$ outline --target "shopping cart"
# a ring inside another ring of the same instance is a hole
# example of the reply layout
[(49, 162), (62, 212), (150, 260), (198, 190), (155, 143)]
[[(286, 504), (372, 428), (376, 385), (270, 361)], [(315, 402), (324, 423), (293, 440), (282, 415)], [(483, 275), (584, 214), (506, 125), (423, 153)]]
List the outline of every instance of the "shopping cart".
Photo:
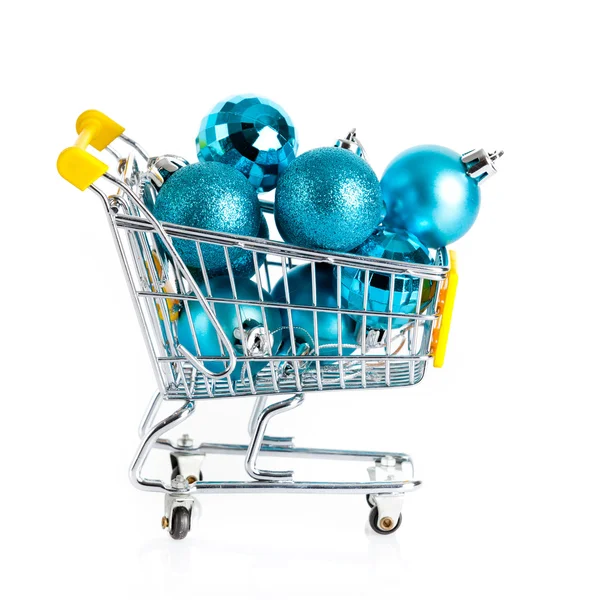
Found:
[[(158, 385), (138, 429), (141, 441), (130, 469), (131, 482), (138, 489), (165, 493), (165, 510), (162, 523), (175, 540), (187, 536), (194, 511), (194, 494), (249, 492), (365, 493), (371, 509), (369, 521), (375, 532), (386, 534), (395, 531), (401, 523), (403, 495), (418, 488), (410, 455), (396, 452), (354, 451), (295, 446), (294, 438), (266, 436), (267, 425), (274, 416), (300, 406), (307, 391), (366, 390), (415, 385), (423, 379), (429, 361), (439, 368), (443, 363), (457, 279), (454, 254), (439, 249), (431, 266), (311, 250), (265, 239), (239, 236), (158, 222), (150, 211), (158, 190), (169, 174), (187, 163), (174, 155), (151, 157), (119, 125), (98, 111), (85, 111), (76, 122), (77, 142), (60, 154), (57, 167), (62, 176), (81, 190), (90, 189), (102, 199)], [(196, 443), (185, 433), (176, 442), (163, 436), (192, 416), (199, 401), (251, 395), (255, 398), (248, 429), (249, 444)], [(265, 457), (305, 457), (367, 461), (369, 479), (359, 481), (297, 481), (292, 470), (268, 470), (257, 467), (258, 458)], [(199, 303), (219, 339), (220, 354), (202, 355), (202, 341), (194, 333), (194, 348), (179, 343), (178, 326), (193, 303)], [(208, 454), (242, 455), (249, 481), (203, 481), (202, 460)], [(344, 314), (351, 314), (356, 324), (356, 346), (349, 349), (340, 335), (324, 354), (319, 343), (318, 314), (331, 312), (338, 318), (338, 332)], [(245, 252), (252, 261), (259, 297), (254, 300), (238, 298), (231, 260), (232, 252)], [(310, 264), (313, 305), (298, 306), (290, 301), (287, 280), (289, 270), (299, 264)], [(224, 254), (231, 291), (226, 297), (212, 296), (204, 255), (214, 247)], [(337, 307), (317, 306), (315, 269), (321, 264), (329, 265), (337, 277)], [(342, 275), (348, 268), (365, 282), (363, 310), (343, 308), (341, 288)], [(419, 300), (427, 291), (429, 302), (418, 302), (414, 312), (399, 313), (392, 305), (394, 286), (399, 277), (417, 287)], [(169, 451), (172, 471), (170, 480), (148, 479), (141, 471), (152, 448)], [(289, 348), (286, 354), (277, 354), (267, 317), (274, 308), (288, 315)], [(389, 279), (390, 302), (386, 312), (374, 311), (367, 301), (372, 275)], [(310, 311), (314, 319), (314, 345), (295, 344), (295, 311)], [(174, 247), (183, 240), (196, 246), (200, 271), (192, 274)], [(238, 322), (233, 341), (216, 317), (220, 305), (234, 306)], [(285, 281), (286, 301), (277, 303), (265, 294), (280, 277)], [(111, 174), (107, 165), (86, 150), (89, 145), (99, 151), (106, 150), (116, 160), (116, 174)], [(239, 307), (249, 305), (260, 311), (261, 319), (245, 322)], [(164, 419), (156, 420), (162, 402), (178, 402), (177, 409)], [(388, 324), (381, 328), (369, 328), (367, 319), (374, 316)], [(261, 199), (262, 213), (272, 213), (272, 204)], [(100, 188), (101, 181), (111, 186), (111, 195)], [(128, 150), (125, 156), (115, 148), (120, 144)]]

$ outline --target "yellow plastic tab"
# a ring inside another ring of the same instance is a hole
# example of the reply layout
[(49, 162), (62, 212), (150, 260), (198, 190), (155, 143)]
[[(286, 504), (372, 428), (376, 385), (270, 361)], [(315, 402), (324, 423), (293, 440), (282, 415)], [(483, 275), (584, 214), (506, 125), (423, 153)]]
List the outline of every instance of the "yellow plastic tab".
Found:
[[(166, 303), (171, 321), (176, 321), (179, 317), (182, 305), (181, 301), (173, 299), (167, 298)], [(152, 250), (152, 256), (158, 278), (162, 279), (163, 273), (161, 263), (156, 251)], [(176, 293), (174, 287), (170, 282), (167, 282), (161, 289), (161, 291), (168, 294), (172, 294)], [(149, 282), (153, 284), (152, 277), (152, 272), (147, 262), (145, 260), (145, 264), (148, 274)], [(159, 302), (156, 302), (159, 318), (164, 321)]]
[(78, 117), (76, 124), (76, 131), (79, 137), (75, 145), (84, 149), (88, 144), (97, 150), (102, 151), (125, 131), (123, 127), (98, 110), (87, 110)]
[(104, 149), (125, 131), (123, 127), (99, 111), (89, 110), (81, 114), (77, 120), (76, 129), (78, 136), (74, 146), (66, 149), (58, 156), (57, 168), (61, 176), (82, 191), (86, 189), (108, 171), (108, 166), (98, 159), (89, 154), (86, 150), (89, 145), (100, 151)]
[(457, 262), (455, 251), (451, 250), (449, 253), (450, 257), (450, 268), (440, 293), (437, 310), (440, 316), (433, 332), (431, 348), (433, 357), (433, 366), (439, 368), (443, 367), (451, 322), (456, 292), (458, 283)]
[(62, 151), (57, 160), (57, 168), (60, 175), (69, 182), (80, 190), (85, 190), (98, 179), (108, 171), (108, 166), (101, 161), (84, 150), (78, 147), (73, 146)]

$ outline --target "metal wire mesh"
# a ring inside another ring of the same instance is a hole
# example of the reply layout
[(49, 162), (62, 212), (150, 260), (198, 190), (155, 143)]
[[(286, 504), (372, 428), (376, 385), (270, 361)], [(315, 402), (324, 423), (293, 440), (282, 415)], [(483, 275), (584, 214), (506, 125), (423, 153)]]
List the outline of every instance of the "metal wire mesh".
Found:
[[(447, 255), (444, 249), (437, 251), (433, 265), (418, 265), (350, 255), (313, 251), (259, 238), (248, 238), (163, 223), (166, 234), (175, 246), (183, 242), (195, 244), (199, 267), (187, 273), (177, 267), (156, 226), (123, 194), (118, 194), (111, 200), (119, 210), (110, 219), (154, 363), (159, 385), (167, 400), (200, 399), (236, 396), (285, 394), (315, 390), (323, 391), (406, 386), (418, 383), (425, 375), (441, 284), (447, 273)], [(190, 277), (195, 278), (217, 318), (221, 307), (233, 308), (233, 324), (218, 323), (232, 335), (239, 368), (223, 378), (215, 379), (200, 371), (198, 364), (213, 372), (222, 371), (231, 361), (215, 329), (198, 334), (190, 317), (194, 303), (198, 304), (189, 284)], [(256, 284), (257, 298), (239, 297), (239, 280), (233, 273), (231, 251), (250, 253), (253, 270), (249, 277)], [(289, 271), (297, 265), (309, 265), (310, 275), (305, 284), (311, 288), (311, 304), (295, 304), (290, 294)], [(213, 257), (215, 248), (222, 252), (226, 269), (221, 277), (230, 283), (226, 294), (213, 292), (205, 257), (208, 250)], [(122, 176), (128, 184), (146, 202), (152, 202), (151, 186), (131, 156)], [(345, 270), (351, 270), (364, 285), (362, 307), (344, 307), (342, 281)], [(395, 285), (408, 279), (417, 291), (415, 311), (403, 313), (393, 309)], [(320, 306), (316, 273), (321, 264), (330, 269), (336, 299), (335, 306)], [(319, 316), (327, 313), (337, 320), (337, 340), (320, 343)], [(300, 330), (293, 322), (305, 311), (312, 315), (311, 343), (308, 349), (296, 339)], [(368, 306), (374, 280), (387, 286), (389, 301), (385, 311)], [(183, 350), (178, 337), (184, 318), (194, 341)], [(342, 319), (348, 319), (348, 314), (355, 325), (352, 342), (342, 338)], [(285, 298), (276, 302), (270, 295), (276, 282), (282, 279)], [(259, 323), (247, 323), (243, 315), (246, 306), (260, 313)], [(269, 326), (269, 318), (279, 313), (287, 317), (287, 325)], [(261, 345), (246, 334), (256, 325), (260, 325)], [(219, 353), (213, 347), (206, 353), (206, 338), (218, 339)], [(368, 325), (369, 316), (387, 324), (373, 328)], [(425, 286), (429, 295), (428, 302), (422, 302)], [(198, 360), (195, 365), (189, 358), (190, 353)]]

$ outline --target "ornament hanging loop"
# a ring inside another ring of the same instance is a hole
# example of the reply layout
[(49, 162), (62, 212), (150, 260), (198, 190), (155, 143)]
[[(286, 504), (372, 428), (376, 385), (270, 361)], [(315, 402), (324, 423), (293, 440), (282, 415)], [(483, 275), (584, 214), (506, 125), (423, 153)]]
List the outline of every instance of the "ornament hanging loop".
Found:
[(479, 183), (490, 176), (496, 174), (497, 170), (494, 163), (499, 158), (503, 156), (504, 151), (494, 151), (489, 153), (481, 149), (468, 152), (461, 156), (461, 160), (467, 167), (467, 175), (478, 180)]
[(363, 159), (368, 162), (364, 148), (356, 136), (356, 128), (353, 128), (347, 135), (345, 138), (341, 138), (336, 141), (335, 147), (342, 148), (353, 152)]

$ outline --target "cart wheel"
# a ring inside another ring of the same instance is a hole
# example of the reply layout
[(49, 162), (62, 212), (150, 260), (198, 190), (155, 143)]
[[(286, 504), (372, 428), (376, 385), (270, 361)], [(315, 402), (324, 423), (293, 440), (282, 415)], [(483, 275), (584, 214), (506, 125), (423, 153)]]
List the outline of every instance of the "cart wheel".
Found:
[(372, 499), (371, 494), (367, 494), (366, 497), (367, 505), (368, 503), (369, 507), (373, 508), (375, 505)]
[(402, 520), (402, 514), (400, 513), (398, 520), (394, 527), (390, 529), (382, 529), (380, 526), (380, 522), (378, 510), (377, 506), (373, 506), (370, 512), (369, 517), (369, 523), (374, 532), (383, 535), (388, 535), (393, 533), (400, 527)]
[[(197, 476), (193, 476), (189, 475), (185, 477), (188, 479), (189, 484), (193, 483), (193, 481), (190, 481), (190, 478), (195, 478), (195, 481), (203, 481), (203, 474), (201, 470), (200, 469)], [(171, 481), (176, 478), (176, 476), (180, 474), (180, 470), (178, 465), (173, 468), (173, 469), (171, 473)]]
[(170, 536), (175, 540), (181, 540), (185, 538), (190, 530), (191, 523), (190, 522), (190, 511), (184, 507), (180, 506), (175, 508), (172, 512), (169, 530)]

